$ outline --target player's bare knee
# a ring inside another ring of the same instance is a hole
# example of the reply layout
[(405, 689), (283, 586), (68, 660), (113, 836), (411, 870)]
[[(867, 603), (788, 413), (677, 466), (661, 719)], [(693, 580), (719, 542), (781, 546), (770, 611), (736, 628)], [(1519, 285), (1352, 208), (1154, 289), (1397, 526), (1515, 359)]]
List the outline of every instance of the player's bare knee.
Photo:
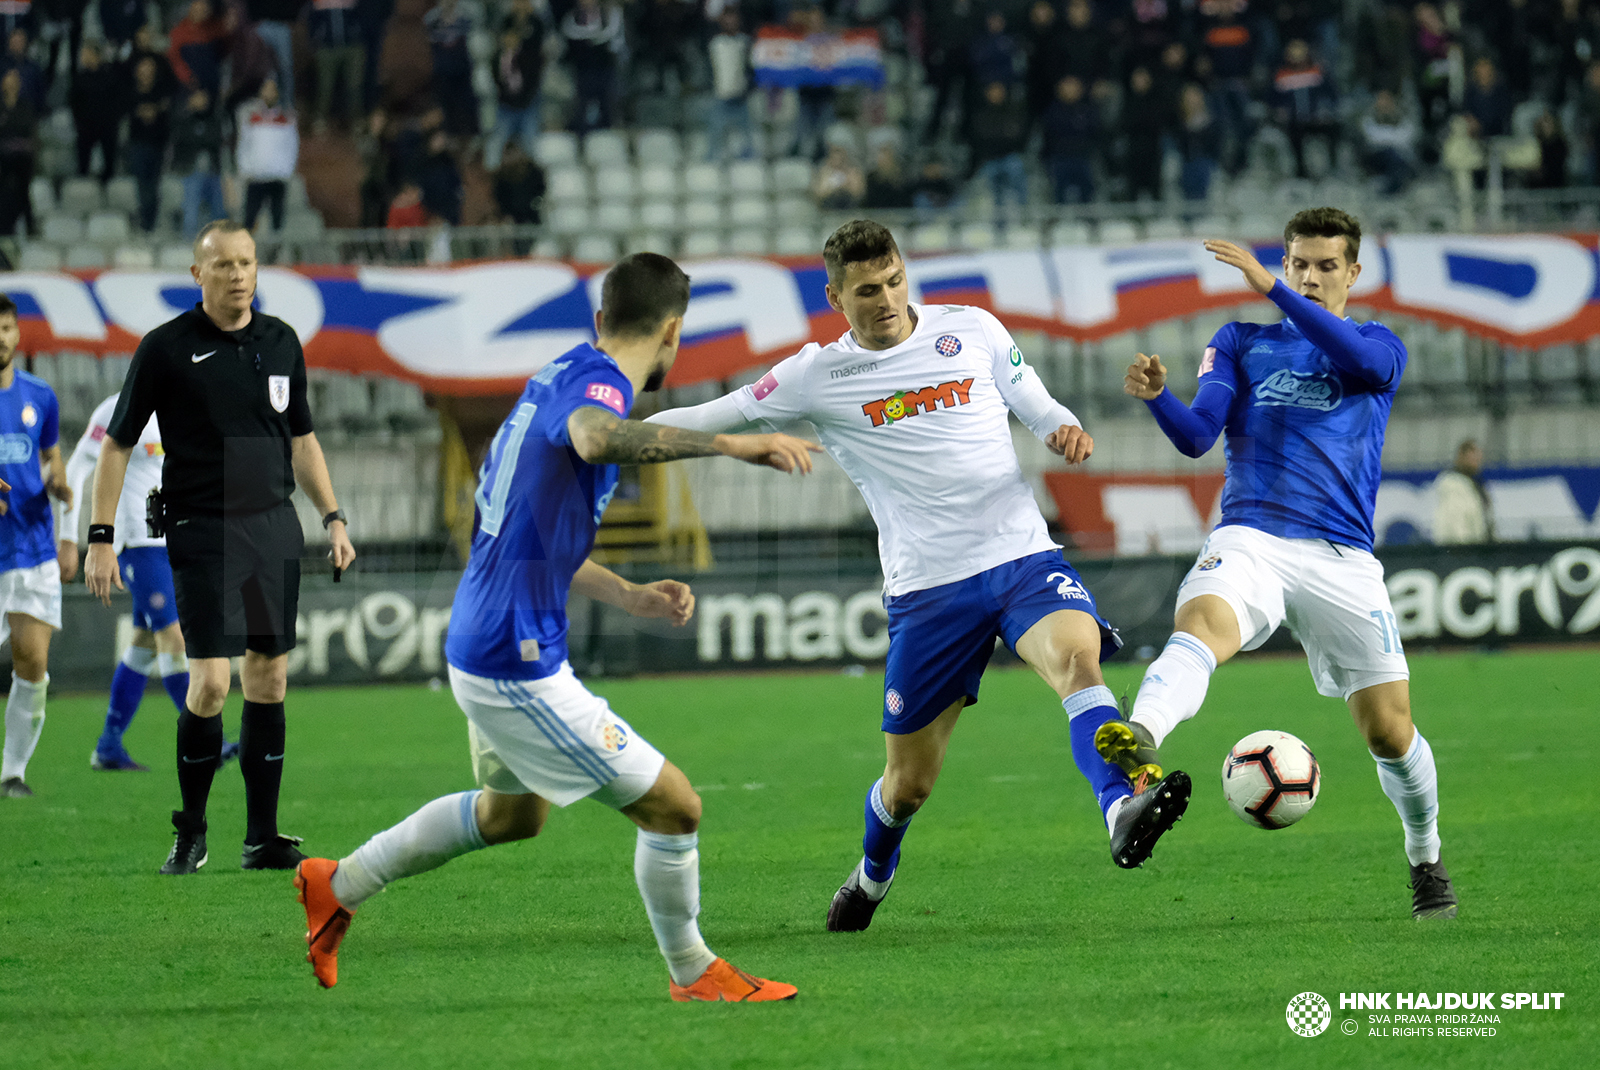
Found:
[(933, 789), (937, 776), (920, 775), (914, 772), (891, 779), (887, 774), (880, 792), (884, 806), (896, 821), (902, 821), (910, 818), (925, 804)]
[(268, 658), (252, 652), (246, 655), (240, 673), (241, 688), (247, 701), (261, 703), (276, 703), (284, 701), (287, 689), (287, 657)]
[(229, 692), (228, 683), (225, 679), (220, 684), (214, 681), (191, 678), (191, 682), (187, 698), (187, 704), (190, 712), (200, 717), (210, 717), (220, 714)]
[(47, 669), (47, 660), (36, 656), (25, 657), (18, 653), (13, 660), (13, 675), (19, 679), (36, 684), (44, 679)]
[(487, 844), (494, 845), (534, 838), (541, 832), (549, 809), (536, 795), (508, 795), (485, 790), (481, 792), (475, 810), (480, 835)]

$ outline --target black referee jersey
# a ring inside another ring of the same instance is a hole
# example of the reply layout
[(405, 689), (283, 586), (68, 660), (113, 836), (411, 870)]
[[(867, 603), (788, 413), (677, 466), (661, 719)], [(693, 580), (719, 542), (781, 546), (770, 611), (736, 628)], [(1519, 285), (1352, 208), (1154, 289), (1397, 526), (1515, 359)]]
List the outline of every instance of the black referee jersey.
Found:
[(254, 309), (246, 327), (232, 333), (219, 329), (198, 305), (146, 334), (138, 346), (107, 433), (124, 448), (136, 444), (152, 413), (159, 418), (164, 453), (163, 494), (169, 516), (236, 516), (258, 513), (287, 503), (295, 487), (291, 438), (312, 433), (304, 355), (297, 334), (283, 321)]

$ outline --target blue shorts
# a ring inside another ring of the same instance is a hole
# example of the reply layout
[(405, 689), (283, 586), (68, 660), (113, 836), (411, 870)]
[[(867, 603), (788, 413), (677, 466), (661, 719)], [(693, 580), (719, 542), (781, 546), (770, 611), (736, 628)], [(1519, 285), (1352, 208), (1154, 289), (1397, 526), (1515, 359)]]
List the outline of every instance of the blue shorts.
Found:
[(1102, 638), (1101, 661), (1117, 652), (1122, 639), (1098, 613), (1095, 602), (1077, 573), (1057, 549), (1027, 556), (952, 583), (885, 599), (890, 640), (885, 677), (884, 733), (908, 734), (925, 727), (960, 697), (969, 706), (977, 702), (981, 679), (999, 635), (1014, 652), (1016, 642), (1039, 620), (1066, 608), (1089, 613), (1099, 624)]
[(126, 547), (118, 557), (123, 582), (132, 596), (135, 627), (158, 633), (177, 621), (178, 615), (172, 574), (166, 548), (162, 546)]

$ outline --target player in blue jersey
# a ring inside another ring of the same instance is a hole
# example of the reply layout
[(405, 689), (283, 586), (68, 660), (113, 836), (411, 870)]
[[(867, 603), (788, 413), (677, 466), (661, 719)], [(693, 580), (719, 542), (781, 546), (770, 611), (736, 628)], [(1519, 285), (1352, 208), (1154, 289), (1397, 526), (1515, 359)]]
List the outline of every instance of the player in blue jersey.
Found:
[(537, 836), (552, 805), (565, 806), (588, 796), (621, 812), (638, 826), (634, 873), (669, 974), (673, 1000), (756, 1002), (792, 998), (796, 988), (741, 972), (709, 951), (698, 930), (698, 827), (702, 804), (683, 773), (578, 681), (567, 662), (567, 603), (570, 590), (623, 608), (635, 615), (687, 623), (695, 603), (688, 586), (670, 579), (639, 586), (588, 560), (601, 516), (617, 485), (618, 465), (720, 454), (786, 471), (810, 472), (812, 444), (784, 435), (727, 436), (660, 427), (627, 419), (637, 390), (658, 390), (675, 358), (689, 298), (689, 279), (671, 259), (647, 252), (622, 260), (605, 275), (595, 345), (582, 344), (549, 362), (530, 381), (491, 445), (478, 479), (477, 520), (469, 561), (455, 598), (446, 649), (452, 691), (465, 714), (477, 790), (438, 798), (340, 861), (309, 859), (300, 864), (295, 881), (307, 913), (309, 960), (324, 987), (337, 981), (337, 949), (355, 910), (389, 882), (430, 870), (467, 851)]
[(42, 734), (48, 685), (48, 653), (53, 632), (61, 627), (61, 567), (58, 560), (50, 495), (71, 504), (59, 443), (59, 406), (52, 388), (43, 380), (14, 366), (14, 356), (20, 340), (17, 305), (0, 293), (0, 473), (9, 490), (0, 501), (0, 644), (10, 635), (13, 661), (12, 681), (6, 706), (3, 758), (0, 762), (0, 797), (26, 797), (34, 794), (25, 780), (26, 767)]
[(1175, 726), (1198, 712), (1216, 666), (1241, 650), (1257, 649), (1285, 621), (1305, 648), (1319, 693), (1345, 700), (1376, 761), (1380, 784), (1401, 816), (1416, 918), (1455, 917), (1458, 900), (1440, 856), (1436, 769), (1430, 746), (1412, 724), (1407, 667), (1381, 565), (1373, 555), (1373, 517), (1386, 424), (1408, 357), (1403, 343), (1379, 322), (1357, 323), (1343, 316), (1350, 290), (1359, 276), (1359, 222), (1339, 209), (1321, 208), (1299, 212), (1286, 227), (1282, 283), (1246, 250), (1222, 240), (1204, 243), (1217, 260), (1240, 269), (1250, 287), (1284, 312), (1278, 324), (1229, 323), (1214, 336), (1201, 362), (1198, 392), (1189, 406), (1170, 393), (1159, 357), (1139, 355), (1127, 373), (1124, 391), (1145, 401), (1163, 431), (1186, 456), (1200, 457), (1225, 433), (1227, 461), (1220, 520), (1179, 589), (1175, 633), (1145, 674), (1129, 720), (1102, 725), (1095, 740), (1102, 755), (1121, 764), (1160, 763), (1156, 749)]

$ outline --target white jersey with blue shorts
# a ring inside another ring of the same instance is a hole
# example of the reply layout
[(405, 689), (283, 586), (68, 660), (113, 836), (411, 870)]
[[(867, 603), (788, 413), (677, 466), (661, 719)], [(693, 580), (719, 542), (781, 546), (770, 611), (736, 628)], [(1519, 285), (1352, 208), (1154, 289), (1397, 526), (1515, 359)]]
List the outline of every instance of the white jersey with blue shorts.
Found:
[(1102, 625), (1103, 656), (1114, 652), (1121, 642), (1098, 614), (1092, 597), (1053, 541), (1015, 453), (1008, 418), (1013, 412), (1039, 439), (1078, 418), (1051, 397), (1002, 324), (991, 313), (973, 306), (910, 305), (916, 327), (905, 341), (887, 350), (866, 350), (848, 333), (828, 346), (810, 344), (758, 381), (709, 404), (657, 414), (649, 421), (719, 432), (746, 422), (810, 421), (825, 448), (860, 490), (878, 528), (890, 632), (883, 728), (899, 735), (921, 729), (957, 700), (973, 703), (997, 634), (1011, 647), (1035, 622), (1063, 608), (1089, 612)]
[[(134, 626), (151, 631), (161, 631), (178, 620), (170, 563), (167, 558), (165, 537), (150, 537), (147, 524), (147, 496), (161, 485), (164, 454), (157, 417), (152, 416), (131, 452), (123, 488), (115, 516), (113, 544), (124, 584), (132, 595)], [(92, 477), (120, 394), (113, 394), (98, 405), (66, 465), (67, 482), (74, 492), (73, 506), (63, 510), (60, 525), (63, 539), (76, 539), (82, 510), (92, 493)]]
[(1278, 324), (1225, 324), (1205, 351), (1196, 398), (1188, 408), (1167, 392), (1148, 404), (1165, 433), (1189, 456), (1199, 456), (1224, 432), (1227, 462), (1220, 521), (1179, 588), (1178, 605), (1205, 593), (1223, 598), (1235, 611), (1244, 651), (1259, 647), (1285, 622), (1306, 650), (1319, 693), (1342, 698), (1377, 684), (1409, 678), (1382, 567), (1373, 554), (1373, 519), (1387, 419), (1408, 358), (1403, 342), (1383, 325), (1341, 319), (1279, 283), (1268, 296), (1289, 316)]
[(59, 444), (59, 404), (53, 390), (45, 381), (17, 367), (10, 388), (0, 391), (0, 476), (12, 487), (4, 496), (7, 508), (0, 516), (0, 643), (9, 636), (9, 613), (26, 614), (57, 629), (61, 628), (61, 587), (53, 515), (41, 465), (41, 453)]
[(593, 406), (625, 419), (633, 402), (633, 386), (609, 356), (585, 343), (550, 362), (532, 378), (493, 440), (479, 476), (475, 529), (468, 565), (456, 592), (445, 650), (453, 694), (469, 720), (469, 742), (477, 783), (502, 794), (536, 794), (561, 807), (589, 796), (617, 808), (631, 804), (652, 788), (665, 758), (576, 679), (567, 663), (567, 602), (573, 577), (591, 552), (600, 519), (617, 485), (618, 466), (588, 464), (572, 449), (566, 422), (578, 407)]

